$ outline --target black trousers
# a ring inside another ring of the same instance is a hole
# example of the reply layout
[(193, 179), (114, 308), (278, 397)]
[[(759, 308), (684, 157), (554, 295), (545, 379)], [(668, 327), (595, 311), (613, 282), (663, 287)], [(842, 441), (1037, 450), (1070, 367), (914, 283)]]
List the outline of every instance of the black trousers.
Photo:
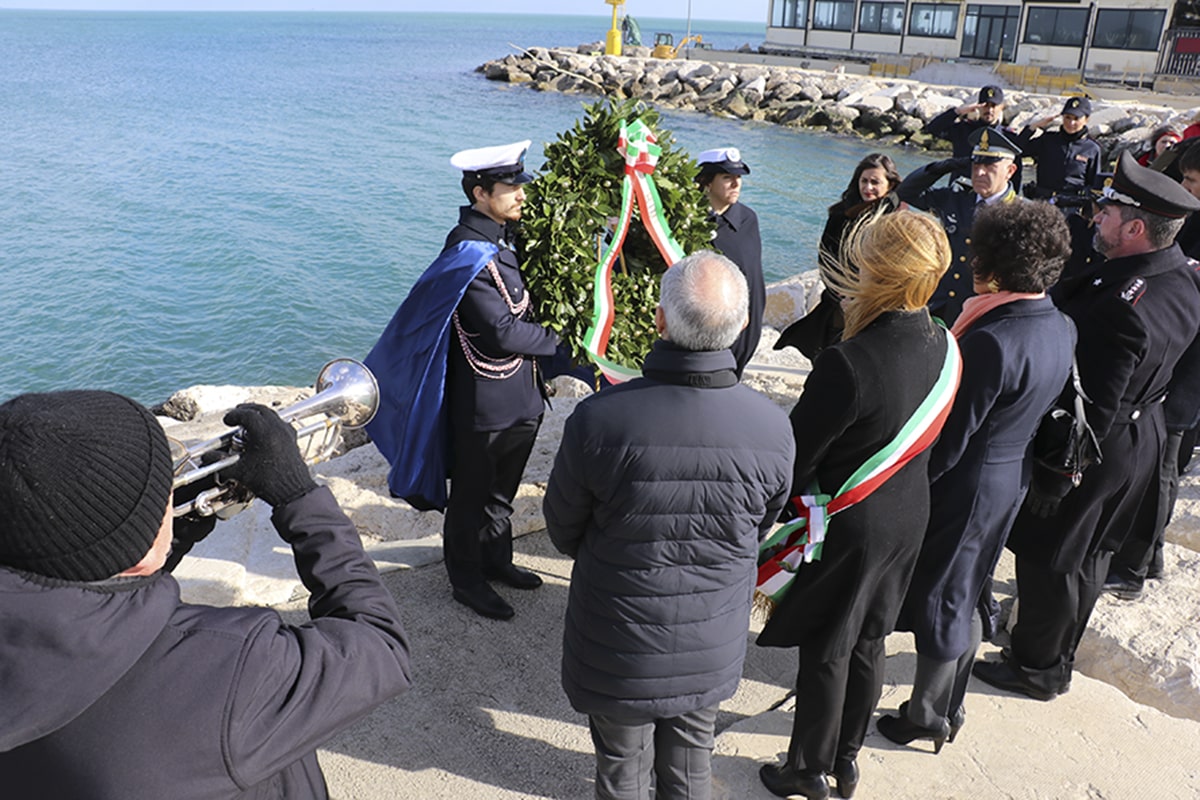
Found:
[(805, 656), (806, 650), (801, 649), (796, 692), (796, 708), (788, 754), (788, 761), (796, 771), (810, 774), (832, 772), (835, 761), (854, 758), (862, 747), (871, 717), (880, 697), (884, 673), (885, 649), (883, 638), (859, 640), (849, 654), (841, 658), (823, 662)]
[(1148, 574), (1163, 575), (1163, 550), (1165, 539), (1165, 530), (1171, 518), (1178, 495), (1178, 484), (1181, 467), (1181, 448), (1186, 431), (1169, 431), (1166, 438), (1158, 476), (1160, 490), (1159, 501), (1152, 538), (1148, 540), (1137, 536), (1132, 536), (1113, 557), (1110, 567), (1110, 576), (1137, 583), (1143, 583)]
[(1022, 558), (1019, 554), (1016, 560), (1017, 592), (1019, 600), (1017, 622), (1012, 632), (1011, 662), (1036, 686), (1050, 692), (1064, 693), (1069, 686), (1077, 647), (1085, 630), (1108, 573), (1111, 551), (1098, 551), (1088, 555), (1078, 570), (1062, 573), (1051, 570), (1039, 559)]
[(454, 463), (443, 528), (445, 564), (452, 586), (465, 588), (485, 581), (485, 572), (512, 564), (512, 504), (541, 423), (541, 416), (501, 431), (487, 432), (453, 431)]

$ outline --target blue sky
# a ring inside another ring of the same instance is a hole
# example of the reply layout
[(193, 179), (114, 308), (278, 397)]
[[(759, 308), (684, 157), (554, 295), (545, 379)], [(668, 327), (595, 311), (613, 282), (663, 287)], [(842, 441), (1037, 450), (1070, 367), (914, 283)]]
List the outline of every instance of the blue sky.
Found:
[[(409, 11), (537, 13), (611, 15), (612, 8), (602, 0), (508, 0), (498, 3), (493, 0), (0, 0), (0, 8), (105, 10), (248, 10)], [(766, 21), (768, 0), (689, 0), (628, 0), (621, 11), (636, 17), (686, 18), (690, 7), (693, 19)]]

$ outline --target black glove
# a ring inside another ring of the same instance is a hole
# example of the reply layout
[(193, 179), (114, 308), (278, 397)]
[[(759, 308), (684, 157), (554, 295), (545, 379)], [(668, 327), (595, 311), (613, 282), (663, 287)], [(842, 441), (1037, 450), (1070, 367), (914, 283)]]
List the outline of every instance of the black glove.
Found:
[(1054, 516), (1057, 512), (1062, 500), (1074, 485), (1070, 477), (1046, 467), (1035, 461), (1031, 480), (1024, 504), (1032, 515), (1045, 519)]
[(970, 157), (953, 158), (945, 159), (930, 163), (926, 168), (931, 174), (943, 175), (959, 169), (965, 169), (969, 171), (972, 161)]
[(243, 448), (238, 462), (222, 471), (222, 477), (234, 479), (272, 506), (280, 506), (297, 499), (317, 487), (298, 450), (295, 429), (280, 418), (276, 412), (264, 405), (248, 403), (237, 406), (224, 416), (224, 423), (243, 427), (241, 441)]

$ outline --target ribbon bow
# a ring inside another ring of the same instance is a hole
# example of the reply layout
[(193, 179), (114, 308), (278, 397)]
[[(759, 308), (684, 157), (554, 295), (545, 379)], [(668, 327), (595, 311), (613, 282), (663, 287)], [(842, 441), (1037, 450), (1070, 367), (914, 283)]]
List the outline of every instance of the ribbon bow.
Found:
[(612, 271), (628, 232), (635, 203), (639, 209), (641, 219), (656, 247), (669, 267), (684, 256), (683, 250), (671, 233), (652, 175), (662, 151), (649, 127), (639, 119), (627, 125), (622, 119), (617, 149), (625, 161), (621, 206), (615, 230), (595, 269), (593, 318), (583, 340), (584, 350), (610, 382), (619, 383), (641, 376), (640, 370), (615, 363), (605, 357), (615, 315), (612, 287)]

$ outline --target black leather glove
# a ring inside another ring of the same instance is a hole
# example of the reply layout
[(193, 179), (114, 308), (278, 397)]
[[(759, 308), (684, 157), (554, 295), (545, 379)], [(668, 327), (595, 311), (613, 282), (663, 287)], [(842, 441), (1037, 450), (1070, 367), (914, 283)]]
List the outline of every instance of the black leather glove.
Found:
[(965, 169), (969, 170), (972, 162), (970, 157), (959, 157), (940, 160), (929, 164), (926, 169), (933, 174), (943, 175), (959, 169)]
[(1045, 519), (1055, 515), (1064, 497), (1074, 487), (1071, 478), (1046, 467), (1035, 461), (1031, 480), (1024, 504), (1032, 515)]
[(298, 450), (295, 429), (280, 418), (276, 412), (264, 405), (247, 403), (230, 410), (224, 417), (225, 424), (240, 426), (244, 429), (241, 438), (243, 448), (238, 462), (222, 471), (222, 477), (234, 479), (272, 506), (284, 505), (306, 494), (317, 486)]

